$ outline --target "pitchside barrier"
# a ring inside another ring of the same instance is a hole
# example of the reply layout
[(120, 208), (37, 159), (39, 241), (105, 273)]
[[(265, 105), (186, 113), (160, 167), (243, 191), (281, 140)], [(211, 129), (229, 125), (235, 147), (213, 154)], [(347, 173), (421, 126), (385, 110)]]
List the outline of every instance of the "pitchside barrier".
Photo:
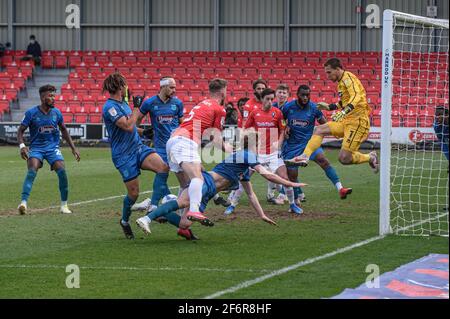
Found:
[[(412, 147), (422, 147), (426, 149), (434, 149), (433, 145), (438, 145), (435, 143), (437, 139), (435, 134), (433, 128), (413, 128), (399, 127), (392, 129), (392, 143)], [(73, 140), (77, 141), (81, 143), (86, 142), (108, 142), (108, 135), (104, 124), (77, 124), (71, 123), (66, 125)], [(0, 142), (10, 144), (17, 144), (17, 133), (20, 123), (18, 122), (0, 122)], [(381, 127), (371, 127), (368, 139), (362, 146), (363, 149), (377, 149), (380, 147), (381, 135)], [(340, 147), (340, 140), (330, 136), (324, 138), (323, 145), (329, 147)], [(24, 135), (25, 141), (27, 141), (30, 132), (27, 130)], [(152, 127), (149, 125), (142, 125), (143, 128)]]

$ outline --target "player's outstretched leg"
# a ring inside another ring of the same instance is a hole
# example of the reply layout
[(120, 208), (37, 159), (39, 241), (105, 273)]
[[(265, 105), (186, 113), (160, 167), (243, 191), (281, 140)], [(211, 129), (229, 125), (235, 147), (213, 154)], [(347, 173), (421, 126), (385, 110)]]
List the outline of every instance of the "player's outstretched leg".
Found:
[(127, 239), (134, 239), (134, 235), (130, 226), (129, 221), (131, 214), (131, 208), (136, 201), (139, 195), (139, 182), (137, 178), (132, 180), (125, 183), (128, 192), (123, 201), (122, 213), (122, 217), (120, 221), (121, 226), (124, 233)]
[(379, 172), (379, 167), (378, 156), (376, 151), (373, 151), (369, 153), (370, 158), (369, 163), (370, 167), (371, 167), (375, 174)]
[(18, 207), (18, 212), (22, 215), (26, 214), (27, 210), (27, 202), (30, 195), (33, 184), (37, 174), (37, 170), (33, 169), (35, 168), (29, 168), (27, 174), (23, 183), (22, 191), (21, 202)]
[(64, 214), (69, 214), (73, 212), (68, 208), (67, 199), (68, 201), (68, 181), (66, 172), (64, 168), (60, 168), (56, 170), (59, 182), (59, 187), (61, 199), (61, 203), (60, 212)]

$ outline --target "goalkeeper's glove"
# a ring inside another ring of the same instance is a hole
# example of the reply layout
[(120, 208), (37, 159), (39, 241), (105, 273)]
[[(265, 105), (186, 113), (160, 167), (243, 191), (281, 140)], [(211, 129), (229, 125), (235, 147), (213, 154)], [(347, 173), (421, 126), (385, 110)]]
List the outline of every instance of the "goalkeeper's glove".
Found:
[(129, 97), (131, 93), (130, 92), (128, 86), (125, 86), (125, 94), (123, 100), (125, 102), (128, 104), (129, 104)]
[(133, 96), (132, 101), (133, 99), (133, 104), (134, 108), (140, 108), (140, 105), (141, 107), (143, 101), (143, 97), (139, 95), (135, 95), (137, 96)]
[(337, 109), (337, 105), (333, 103), (331, 104), (329, 104), (325, 102), (321, 102), (317, 103), (318, 110), (323, 110), (330, 111), (335, 110)]
[(349, 104), (340, 111), (333, 115), (332, 114), (332, 119), (334, 122), (338, 122), (345, 118), (344, 117), (354, 109), (354, 106), (351, 104)]

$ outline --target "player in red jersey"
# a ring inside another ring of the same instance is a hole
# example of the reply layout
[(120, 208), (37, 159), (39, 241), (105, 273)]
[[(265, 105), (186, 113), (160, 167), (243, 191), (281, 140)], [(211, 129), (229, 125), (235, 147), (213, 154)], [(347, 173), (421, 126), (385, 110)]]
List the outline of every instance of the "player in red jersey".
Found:
[(188, 191), (190, 199), (190, 206), (186, 216), (189, 220), (202, 221), (205, 217), (200, 212), (199, 208), (202, 197), (203, 178), (202, 173), (201, 159), (199, 153), (199, 145), (201, 144), (202, 136), (214, 136), (214, 143), (223, 147), (222, 137), (220, 133), (222, 129), (222, 125), (226, 115), (224, 107), (224, 103), (226, 98), (227, 82), (222, 79), (213, 79), (209, 84), (209, 90), (210, 98), (203, 101), (194, 107), (180, 126), (172, 134), (166, 145), (168, 159), (170, 170), (176, 173), (180, 183), (180, 188), (186, 188), (189, 182), (189, 187)]
[[(255, 129), (258, 133), (258, 161), (271, 172), (276, 174), (281, 177), (287, 177), (287, 170), (285, 165), (279, 154), (279, 150), (283, 144), (285, 124), (282, 112), (277, 108), (272, 105), (275, 98), (275, 90), (268, 88), (261, 93), (262, 103), (262, 108), (251, 112), (245, 125), (245, 129)], [(302, 209), (295, 204), (293, 187), (286, 187), (285, 191), (290, 204), (290, 211), (296, 214), (302, 214)], [(229, 206), (225, 213), (228, 214), (232, 213), (237, 202), (233, 205)]]
[(264, 79), (259, 79), (254, 82), (253, 83), (254, 97), (250, 99), (244, 104), (243, 109), (243, 126), (245, 126), (245, 124), (251, 112), (255, 110), (261, 109), (262, 105), (262, 101), (261, 94), (263, 90), (267, 88), (267, 83)]

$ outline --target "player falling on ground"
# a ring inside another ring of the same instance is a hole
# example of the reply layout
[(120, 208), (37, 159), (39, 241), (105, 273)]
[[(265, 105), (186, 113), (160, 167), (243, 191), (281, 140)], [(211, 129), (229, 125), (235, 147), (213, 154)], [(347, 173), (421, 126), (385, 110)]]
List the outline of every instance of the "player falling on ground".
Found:
[[(259, 162), (255, 153), (257, 141), (257, 133), (251, 132), (244, 139), (244, 149), (236, 152), (229, 156), (221, 163), (215, 166), (211, 172), (202, 172), (205, 182), (202, 188), (202, 198), (200, 211), (204, 212), (209, 200), (213, 198), (216, 193), (230, 189), (236, 189), (241, 183), (249, 198), (250, 203), (261, 219), (270, 224), (277, 225), (273, 220), (266, 216), (250, 183), (250, 169), (259, 173), (262, 177), (275, 183), (281, 184), (288, 188), (299, 186), (305, 186), (305, 184), (293, 183), (269, 171)], [(139, 227), (147, 234), (151, 233), (150, 226), (151, 221), (181, 208), (185, 208), (189, 206), (190, 199), (188, 191), (184, 190), (178, 199), (160, 206), (152, 212), (136, 221)], [(181, 218), (179, 228), (189, 228), (193, 221), (188, 219), (185, 213)], [(199, 222), (206, 226), (212, 226), (215, 224), (206, 217)]]
[[(252, 111), (245, 125), (245, 129), (253, 129), (257, 131), (259, 135), (258, 142), (258, 159), (261, 164), (267, 167), (269, 171), (276, 174), (284, 179), (288, 179), (286, 166), (279, 155), (279, 151), (284, 139), (284, 134), (285, 124), (282, 113), (280, 110), (272, 106), (275, 95), (275, 91), (269, 88), (263, 91), (261, 95), (263, 104), (261, 109)], [(301, 208), (295, 204), (294, 193), (292, 187), (286, 187), (285, 191), (289, 201), (290, 207), (289, 211), (299, 215), (303, 212)], [(225, 210), (226, 215), (232, 214), (239, 201), (243, 190), (240, 186), (235, 192), (232, 198), (230, 206)]]
[[(80, 162), (80, 155), (78, 151), (75, 147), (64, 123), (62, 114), (54, 105), (56, 88), (51, 85), (46, 85), (39, 88), (41, 104), (27, 110), (19, 128), (17, 138), (20, 145), (20, 154), (22, 158), (27, 161), (28, 171), (23, 184), (21, 204), (17, 207), (21, 215), (27, 213), (27, 203), (37, 172), (43, 165), (44, 158), (47, 161), (53, 171), (55, 171), (58, 177), (61, 200), (60, 212), (67, 214), (71, 213), (67, 205), (68, 195), (68, 181), (63, 157), (59, 148), (60, 140), (60, 132), (70, 147), (76, 160)], [(28, 127), (30, 130), (30, 148), (25, 146), (23, 135)]]
[(318, 108), (322, 110), (339, 110), (332, 117), (332, 121), (322, 125), (315, 127), (314, 132), (305, 149), (303, 154), (292, 159), (292, 162), (301, 164), (299, 166), (307, 166), (311, 156), (321, 145), (324, 137), (330, 134), (338, 138), (343, 138), (341, 149), (339, 156), (339, 161), (344, 165), (359, 164), (368, 163), (376, 174), (379, 170), (379, 166), (377, 154), (375, 151), (365, 154), (358, 152), (361, 143), (367, 139), (369, 133), (370, 125), (369, 117), (370, 109), (366, 99), (366, 93), (364, 87), (356, 76), (350, 72), (344, 70), (340, 60), (336, 58), (332, 58), (325, 63), (325, 72), (329, 80), (338, 83), (338, 88), (340, 100), (337, 104), (330, 104), (323, 102), (318, 102)]
[[(106, 78), (103, 83), (103, 91), (109, 91), (110, 97), (103, 106), (102, 115), (107, 130), (111, 145), (112, 160), (116, 168), (120, 173), (127, 190), (127, 194), (123, 200), (122, 215), (120, 222), (123, 231), (127, 239), (133, 239), (134, 237), (129, 221), (131, 213), (131, 207), (136, 201), (139, 195), (139, 182), (138, 178), (141, 169), (148, 170), (158, 173), (168, 173), (168, 167), (154, 149), (144, 145), (139, 135), (135, 124), (141, 103), (142, 99), (134, 99), (134, 110), (132, 112), (128, 104), (128, 92), (126, 80), (120, 73), (113, 73)], [(142, 128), (138, 130), (142, 132)]]
[[(193, 220), (201, 220), (205, 218), (200, 212), (200, 207), (202, 196), (202, 189), (204, 182), (204, 178), (202, 174), (202, 165), (199, 153), (202, 137), (214, 135), (214, 144), (224, 149), (221, 132), (226, 113), (225, 114), (224, 103), (226, 98), (227, 82), (222, 79), (212, 79), (209, 84), (209, 92), (210, 98), (201, 102), (193, 108), (187, 117), (180, 126), (172, 134), (166, 145), (167, 154), (170, 170), (175, 173), (180, 183), (180, 187), (183, 189), (188, 187), (188, 191), (190, 199), (190, 207), (186, 217)], [(232, 152), (229, 148), (227, 151)]]
[[(184, 110), (182, 102), (175, 97), (176, 91), (176, 80), (172, 77), (163, 77), (160, 81), (160, 93), (144, 101), (137, 114), (137, 125), (139, 125), (144, 117), (149, 113), (153, 132), (153, 146), (158, 154), (168, 166), (166, 149), (166, 145), (173, 131), (183, 122)], [(164, 173), (157, 173), (154, 178), (153, 185), (153, 191), (151, 199), (149, 198), (140, 203), (137, 203), (132, 206), (132, 211), (137, 210), (143, 210), (150, 211), (158, 207), (159, 201), (166, 195), (171, 193), (167, 185), (168, 173)]]
[[(286, 103), (283, 109), (283, 115), (287, 125), (286, 132), (287, 137), (284, 142), (282, 150), (282, 158), (288, 160), (296, 157), (302, 154), (313, 133), (316, 120), (321, 125), (325, 124), (326, 120), (321, 111), (317, 108), (316, 104), (310, 101), (310, 88), (306, 85), (300, 85), (297, 91), (297, 100)], [(352, 188), (344, 188), (341, 183), (336, 171), (325, 156), (323, 149), (320, 147), (310, 155), (310, 159), (318, 164), (324, 171), (326, 175), (338, 191), (341, 199), (345, 199), (352, 192)], [(288, 176), (291, 181), (298, 181), (298, 164), (287, 162)]]

